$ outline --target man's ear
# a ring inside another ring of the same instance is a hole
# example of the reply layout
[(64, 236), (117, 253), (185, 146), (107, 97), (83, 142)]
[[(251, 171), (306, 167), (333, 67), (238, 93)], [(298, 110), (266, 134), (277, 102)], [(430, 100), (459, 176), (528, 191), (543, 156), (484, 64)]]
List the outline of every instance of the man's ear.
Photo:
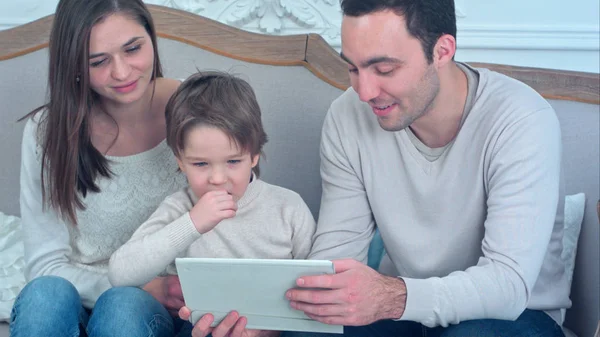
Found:
[(443, 34), (437, 41), (433, 49), (433, 63), (439, 68), (444, 67), (447, 63), (452, 61), (456, 51), (456, 39), (452, 35), (448, 34)]

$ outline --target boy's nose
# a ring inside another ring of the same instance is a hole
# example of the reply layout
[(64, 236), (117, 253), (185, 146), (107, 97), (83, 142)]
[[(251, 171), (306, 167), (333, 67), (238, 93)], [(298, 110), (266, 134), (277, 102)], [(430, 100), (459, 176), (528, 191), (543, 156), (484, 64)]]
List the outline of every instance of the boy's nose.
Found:
[(216, 185), (221, 185), (227, 182), (227, 178), (225, 173), (220, 170), (213, 170), (211, 174), (210, 181), (211, 184)]

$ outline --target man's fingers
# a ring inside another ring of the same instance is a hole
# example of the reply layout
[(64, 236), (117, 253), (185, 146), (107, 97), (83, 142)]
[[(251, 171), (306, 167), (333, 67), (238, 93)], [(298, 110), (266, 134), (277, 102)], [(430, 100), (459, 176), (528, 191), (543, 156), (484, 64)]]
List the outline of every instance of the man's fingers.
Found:
[(301, 288), (313, 288), (336, 289), (346, 287), (347, 285), (346, 277), (342, 274), (334, 274), (332, 275), (325, 275), (305, 276), (298, 278), (296, 281), (297, 286)]
[(365, 266), (363, 264), (353, 259), (342, 259), (338, 260), (333, 260), (334, 268), (336, 274), (339, 273), (352, 269), (357, 268), (358, 265), (363, 266)]
[(321, 316), (323, 317), (328, 316), (346, 316), (349, 314), (346, 306), (335, 304), (327, 304), (315, 305), (307, 303), (299, 302), (292, 301), (290, 304), (292, 308), (303, 312), (308, 315)]
[(346, 318), (342, 316), (319, 316), (310, 314), (306, 314), (308, 317), (312, 319), (326, 324), (333, 325), (349, 325)]
[(303, 288), (322, 288), (333, 289), (347, 287), (347, 279), (343, 272), (363, 267), (369, 268), (357, 261), (352, 259), (345, 259), (343, 260), (334, 260), (333, 262), (336, 274), (330, 275), (326, 275), (304, 276), (297, 279), (296, 282), (297, 286)]
[(291, 289), (286, 293), (286, 297), (291, 301), (302, 302), (306, 303), (319, 304), (338, 304), (345, 303), (346, 301), (345, 291), (343, 289), (325, 290), (313, 290), (295, 289)]

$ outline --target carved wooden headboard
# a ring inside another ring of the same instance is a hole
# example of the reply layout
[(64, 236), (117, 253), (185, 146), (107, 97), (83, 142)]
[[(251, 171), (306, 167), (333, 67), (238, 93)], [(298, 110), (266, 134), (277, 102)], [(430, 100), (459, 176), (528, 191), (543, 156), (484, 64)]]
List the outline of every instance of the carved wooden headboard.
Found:
[[(249, 62), (274, 65), (303, 65), (323, 80), (343, 90), (349, 86), (346, 64), (321, 36), (316, 34), (308, 34), (279, 36), (265, 35), (247, 32), (192, 13), (156, 5), (148, 5), (155, 22), (158, 35), (164, 38), (180, 41), (224, 56)], [(550, 99), (572, 100), (596, 104), (600, 103), (599, 95), (600, 89), (598, 74), (482, 63), (469, 63), (473, 66), (488, 68), (510, 76), (530, 85), (543, 96)], [(47, 47), (50, 28), (53, 19), (52, 15), (15, 28), (0, 32), (0, 60), (11, 58)]]

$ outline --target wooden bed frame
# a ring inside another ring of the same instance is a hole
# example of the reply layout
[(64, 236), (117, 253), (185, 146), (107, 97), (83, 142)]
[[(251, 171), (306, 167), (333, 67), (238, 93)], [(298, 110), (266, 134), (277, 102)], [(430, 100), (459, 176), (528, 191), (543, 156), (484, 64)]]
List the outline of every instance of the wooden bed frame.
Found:
[[(277, 65), (303, 65), (323, 80), (344, 91), (350, 85), (347, 73), (347, 65), (319, 34), (308, 34), (281, 36), (263, 35), (244, 31), (198, 15), (180, 10), (154, 5), (148, 5), (154, 20), (159, 37), (180, 41), (228, 57), (254, 63)], [(487, 68), (507, 75), (528, 84), (546, 98), (551, 99), (572, 100), (595, 104), (599, 104), (600, 80), (597, 74), (578, 72), (482, 63), (468, 63), (473, 66)], [(52, 15), (15, 28), (0, 32), (0, 61), (20, 56), (48, 46), (48, 35), (53, 19)]]

